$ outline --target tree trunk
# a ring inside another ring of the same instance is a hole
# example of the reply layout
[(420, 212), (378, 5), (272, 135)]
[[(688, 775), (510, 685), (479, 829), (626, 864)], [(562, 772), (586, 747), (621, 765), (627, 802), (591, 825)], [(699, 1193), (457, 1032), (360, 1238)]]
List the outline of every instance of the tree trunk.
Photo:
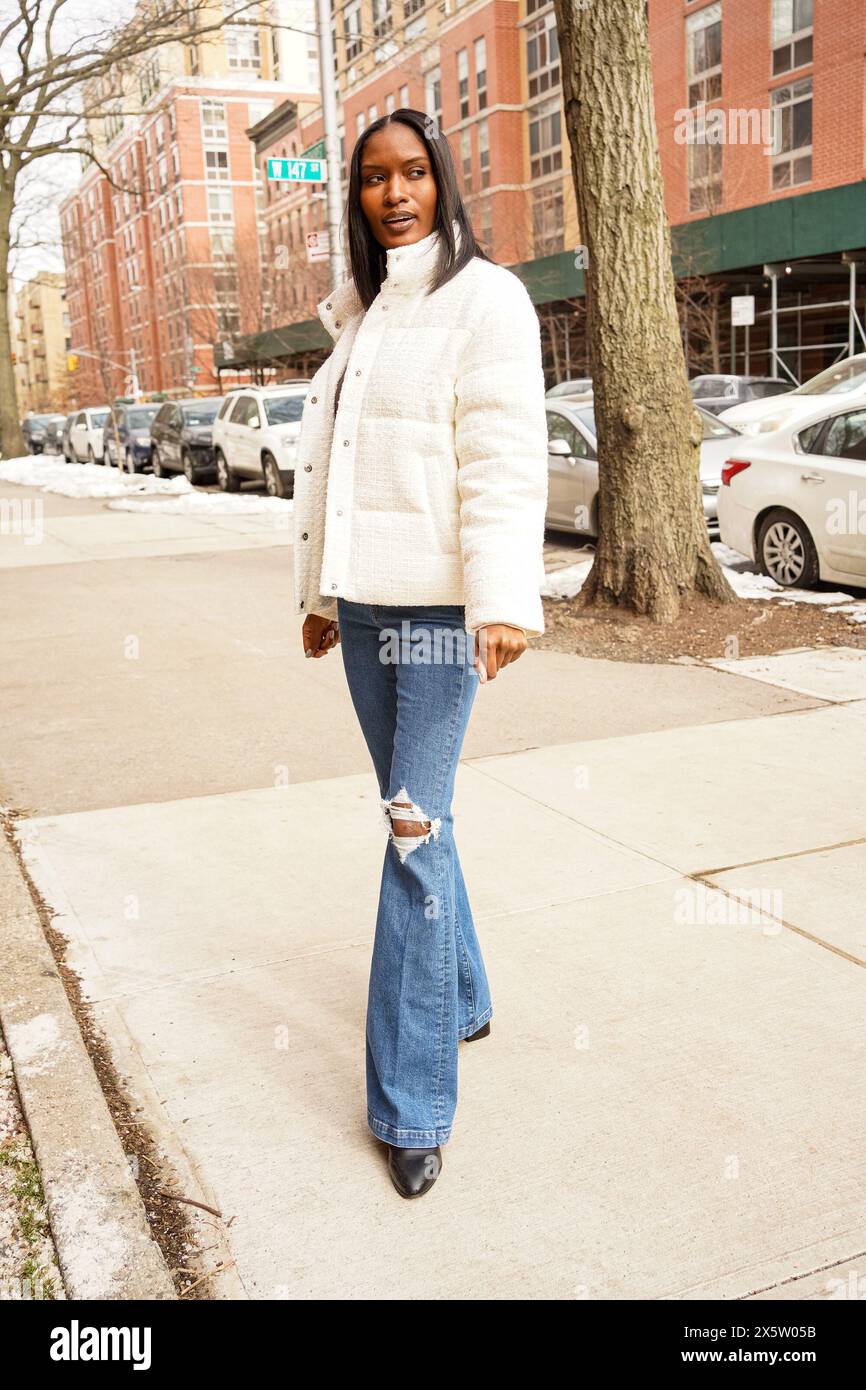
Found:
[(0, 455), (5, 459), (23, 456), (26, 452), (18, 415), (15, 369), (12, 360), (12, 343), (9, 315), (9, 272), (10, 227), (13, 204), (13, 193), (0, 173), (0, 233)]
[(698, 481), (701, 428), (689, 391), (678, 318), (654, 111), (647, 26), (644, 0), (555, 0), (562, 62), (563, 94), (582, 244), (587, 247), (587, 338), (593, 375), (599, 450), (599, 537), (593, 566), (581, 592), (579, 603), (623, 606), (665, 623), (676, 620), (682, 597), (698, 592), (724, 602), (736, 598), (711, 552)]

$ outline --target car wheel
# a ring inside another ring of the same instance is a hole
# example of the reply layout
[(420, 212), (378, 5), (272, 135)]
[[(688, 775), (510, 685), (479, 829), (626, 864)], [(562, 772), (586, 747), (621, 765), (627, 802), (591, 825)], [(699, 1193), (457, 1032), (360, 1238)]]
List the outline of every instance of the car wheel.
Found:
[(262, 466), (267, 495), (282, 498), (286, 496), (286, 490), (280, 470), (272, 454), (266, 452), (262, 458)]
[(152, 450), (152, 469), (155, 477), (161, 479), (166, 478), (168, 475), (162, 464), (158, 449), (154, 446)]
[(198, 477), (198, 471), (191, 453), (187, 450), (182, 450), (182, 456), (183, 472), (189, 483), (194, 485), (197, 481)]
[(229, 467), (221, 450), (216, 450), (215, 459), (218, 487), (225, 492), (237, 492), (239, 488), (239, 480)]
[(809, 530), (798, 516), (784, 509), (777, 508), (768, 513), (761, 523), (757, 543), (757, 552), (762, 572), (783, 587), (813, 588), (819, 580), (819, 564), (817, 552)]
[(132, 452), (128, 448), (125, 450), (124, 461), (124, 466), (126, 471), (131, 474), (135, 474), (138, 470), (135, 458)]

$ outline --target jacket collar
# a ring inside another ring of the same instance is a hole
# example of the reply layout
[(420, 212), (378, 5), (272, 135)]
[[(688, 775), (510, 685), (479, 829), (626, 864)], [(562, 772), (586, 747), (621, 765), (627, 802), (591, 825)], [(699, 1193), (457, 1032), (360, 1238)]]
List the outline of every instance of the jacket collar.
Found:
[[(407, 295), (419, 292), (433, 280), (438, 266), (439, 230), (435, 229), (428, 236), (408, 244), (385, 249), (386, 267), (381, 289)], [(338, 340), (349, 319), (366, 311), (355, 288), (354, 278), (350, 277), (344, 281), (317, 305), (318, 316), (334, 342)], [(460, 248), (461, 234), (459, 222), (455, 218), (452, 223), (456, 246)]]

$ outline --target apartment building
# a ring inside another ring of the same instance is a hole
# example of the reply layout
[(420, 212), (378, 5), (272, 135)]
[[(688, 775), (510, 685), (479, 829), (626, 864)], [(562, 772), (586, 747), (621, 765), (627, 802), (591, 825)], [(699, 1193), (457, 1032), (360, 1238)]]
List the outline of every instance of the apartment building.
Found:
[[(866, 4), (859, 0), (708, 0), (648, 0), (647, 9), (661, 160), (683, 309), (684, 334), (693, 370), (711, 366), (788, 373), (798, 381), (829, 364), (839, 352), (862, 348), (866, 247)], [(380, 114), (409, 104), (433, 117), (450, 143), (476, 234), (490, 254), (522, 275), (539, 310), (549, 379), (583, 373), (587, 365), (579, 305), (585, 286), (564, 116), (555, 6), (546, 0), (348, 0), (332, 8), (336, 75), (341, 102), (341, 173), (345, 197), (346, 157), (361, 131)], [(233, 359), (253, 363), (291, 361), (293, 345), (308, 349), (320, 270), (312, 266), (305, 285), (297, 258), (276, 305), (283, 313), (279, 335), (265, 334)], [(321, 189), (280, 185), (265, 193), (268, 236), (298, 251), (304, 234), (321, 224)], [(322, 134), (320, 109), (299, 110), (269, 147), (258, 139), (258, 162), (285, 149), (308, 150)], [(733, 294), (755, 294), (757, 317), (751, 334), (731, 334), (729, 301)]]
[[(85, 95), (89, 144), (105, 170), (84, 158), (82, 184), (60, 205), (61, 228), (68, 285), (70, 332), (78, 363), (72, 379), (77, 402), (90, 403), (128, 392), (135, 382), (144, 393), (207, 394), (220, 386), (214, 367), (214, 343), (224, 348), (238, 332), (254, 332), (263, 322), (260, 240), (263, 184), (246, 132), (287, 96), (286, 80), (294, 80), (291, 97), (303, 104), (317, 78), (317, 48), (312, 21), (313, 4), (273, 0), (259, 11), (297, 29), (227, 25), (210, 33), (208, 8), (196, 10), (198, 30), (152, 51), (124, 72), (90, 85)], [(232, 15), (232, 0), (212, 6), (214, 16)], [(151, 14), (159, 0), (147, 0), (136, 13)]]
[(19, 412), (22, 417), (28, 413), (60, 412), (67, 409), (68, 396), (67, 365), (66, 355), (70, 340), (64, 277), (62, 273), (42, 270), (18, 289), (10, 309), (12, 349), (15, 355), (16, 390)]

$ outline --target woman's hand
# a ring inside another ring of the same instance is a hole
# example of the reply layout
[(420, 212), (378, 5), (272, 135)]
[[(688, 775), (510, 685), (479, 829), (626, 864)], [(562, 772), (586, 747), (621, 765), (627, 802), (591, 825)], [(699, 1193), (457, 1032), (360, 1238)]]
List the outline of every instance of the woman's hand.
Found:
[(478, 629), (476, 635), (474, 666), (482, 683), (495, 678), (499, 669), (518, 659), (528, 647), (526, 635), (522, 628), (499, 623), (487, 625)]
[(339, 626), (336, 619), (328, 619), (316, 614), (308, 614), (304, 621), (302, 629), (302, 634), (305, 656), (317, 658), (326, 654), (340, 642)]

